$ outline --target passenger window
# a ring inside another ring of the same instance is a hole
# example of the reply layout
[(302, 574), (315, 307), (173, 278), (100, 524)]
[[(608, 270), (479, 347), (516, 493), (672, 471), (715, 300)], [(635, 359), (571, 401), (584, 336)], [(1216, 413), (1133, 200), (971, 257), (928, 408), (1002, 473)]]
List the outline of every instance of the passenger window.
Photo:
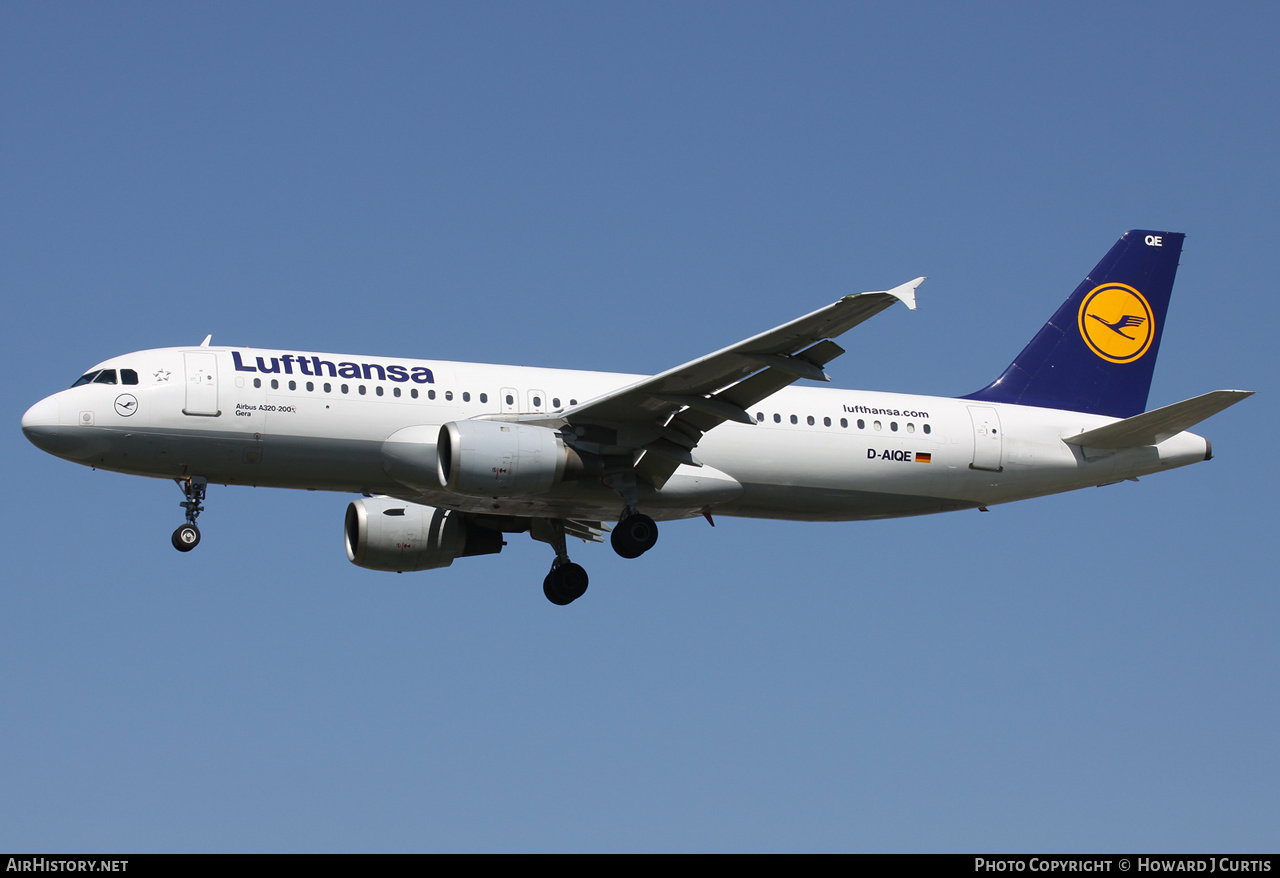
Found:
[(832, 420), (828, 417), (824, 417), (824, 426), (829, 427), (832, 425)]
[(763, 422), (764, 418), (764, 412), (756, 412), (756, 422)]
[(253, 383), (254, 388), (261, 388), (262, 384), (260, 378), (254, 378)]
[(773, 415), (773, 419), (775, 423), (781, 423), (781, 416), (778, 412)]
[(796, 415), (792, 414), (790, 417), (790, 421), (794, 426), (794, 424), (798, 424), (798, 419)]
[(290, 380), (288, 383), (289, 390), (294, 391), (297, 389), (296, 381)]
[(272, 390), (279, 389), (279, 383), (277, 379), (271, 379), (270, 385)]
[(330, 393), (332, 390), (332, 385), (327, 382), (323, 384), (323, 389), (325, 393)]
[(926, 435), (931, 433), (931, 428), (929, 424), (925, 424), (923, 427), (923, 431)]
[[(428, 390), (427, 395), (428, 399), (434, 400), (436, 397), (436, 393), (434, 389)], [(416, 399), (416, 388), (414, 395)]]
[(384, 396), (384, 389), (381, 385), (375, 386), (375, 391), (377, 396)]
[(306, 384), (306, 391), (310, 392), (314, 391), (314, 387), (315, 387), (313, 382), (308, 381)]
[(505, 398), (505, 403), (508, 407), (514, 405), (514, 400), (513, 395), (507, 394)]
[(401, 397), (401, 388), (397, 386), (393, 388), (393, 395), (397, 398)]
[(865, 421), (862, 419), (857, 419), (857, 428), (861, 430), (866, 428)]
[(445, 401), (453, 401), (453, 391), (445, 391)]
[[(417, 399), (419, 395), (417, 388), (411, 388), (411, 398)], [(429, 393), (434, 397), (434, 390)]]
[(891, 431), (895, 432), (898, 431), (898, 423), (896, 422), (891, 422), (890, 427)]
[(463, 402), (470, 402), (470, 392), (463, 392), (462, 396)]
[(359, 395), (366, 395), (366, 385), (358, 385), (358, 391)]
[(344, 384), (339, 388), (343, 394), (347, 394), (349, 391), (349, 385)]
[(479, 396), (479, 401), (482, 403), (487, 403), (488, 401), (487, 393), (481, 393)]
[(848, 423), (847, 419), (841, 417), (840, 421), (840, 425), (843, 429), (848, 427)]
[(812, 416), (808, 416), (807, 419), (807, 424), (811, 426), (815, 425), (815, 418)]

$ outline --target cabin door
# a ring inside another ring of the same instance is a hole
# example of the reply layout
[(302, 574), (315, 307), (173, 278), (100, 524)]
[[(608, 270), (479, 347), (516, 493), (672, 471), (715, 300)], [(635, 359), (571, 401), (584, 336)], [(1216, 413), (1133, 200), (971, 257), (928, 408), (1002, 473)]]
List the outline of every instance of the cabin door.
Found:
[(1002, 433), (997, 412), (994, 408), (981, 406), (968, 406), (973, 427), (974, 441), (974, 450), (971, 468), (981, 470), (998, 471), (1002, 470)]
[(218, 389), (216, 355), (212, 352), (190, 352), (184, 352), (186, 397), (183, 413), (192, 416), (220, 416), (218, 405)]

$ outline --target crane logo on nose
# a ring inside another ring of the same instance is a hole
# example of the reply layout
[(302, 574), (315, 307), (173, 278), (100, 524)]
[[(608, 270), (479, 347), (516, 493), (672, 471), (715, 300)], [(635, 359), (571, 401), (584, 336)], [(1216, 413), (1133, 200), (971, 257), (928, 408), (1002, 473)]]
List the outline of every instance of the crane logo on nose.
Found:
[(138, 405), (138, 400), (131, 394), (122, 394), (115, 399), (114, 407), (117, 414), (123, 417), (127, 417), (132, 415), (136, 412)]

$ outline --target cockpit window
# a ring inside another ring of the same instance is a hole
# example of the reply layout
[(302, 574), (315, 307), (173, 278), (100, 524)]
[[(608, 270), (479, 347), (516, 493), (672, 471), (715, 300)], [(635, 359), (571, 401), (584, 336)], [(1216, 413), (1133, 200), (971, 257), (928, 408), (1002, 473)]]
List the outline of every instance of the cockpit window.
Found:
[[(105, 369), (92, 371), (82, 376), (70, 386), (75, 387), (91, 383), (104, 384), (117, 384), (117, 371), (113, 369)], [(119, 383), (130, 385), (139, 385), (138, 373), (132, 369), (120, 369), (119, 374)]]

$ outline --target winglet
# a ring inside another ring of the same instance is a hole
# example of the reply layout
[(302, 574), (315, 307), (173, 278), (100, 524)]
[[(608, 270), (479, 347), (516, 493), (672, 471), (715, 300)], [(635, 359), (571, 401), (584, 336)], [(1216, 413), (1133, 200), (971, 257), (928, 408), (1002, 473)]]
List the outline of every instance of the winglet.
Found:
[(887, 291), (887, 294), (891, 295), (903, 302), (910, 310), (916, 310), (915, 292), (918, 287), (926, 278), (922, 276)]

